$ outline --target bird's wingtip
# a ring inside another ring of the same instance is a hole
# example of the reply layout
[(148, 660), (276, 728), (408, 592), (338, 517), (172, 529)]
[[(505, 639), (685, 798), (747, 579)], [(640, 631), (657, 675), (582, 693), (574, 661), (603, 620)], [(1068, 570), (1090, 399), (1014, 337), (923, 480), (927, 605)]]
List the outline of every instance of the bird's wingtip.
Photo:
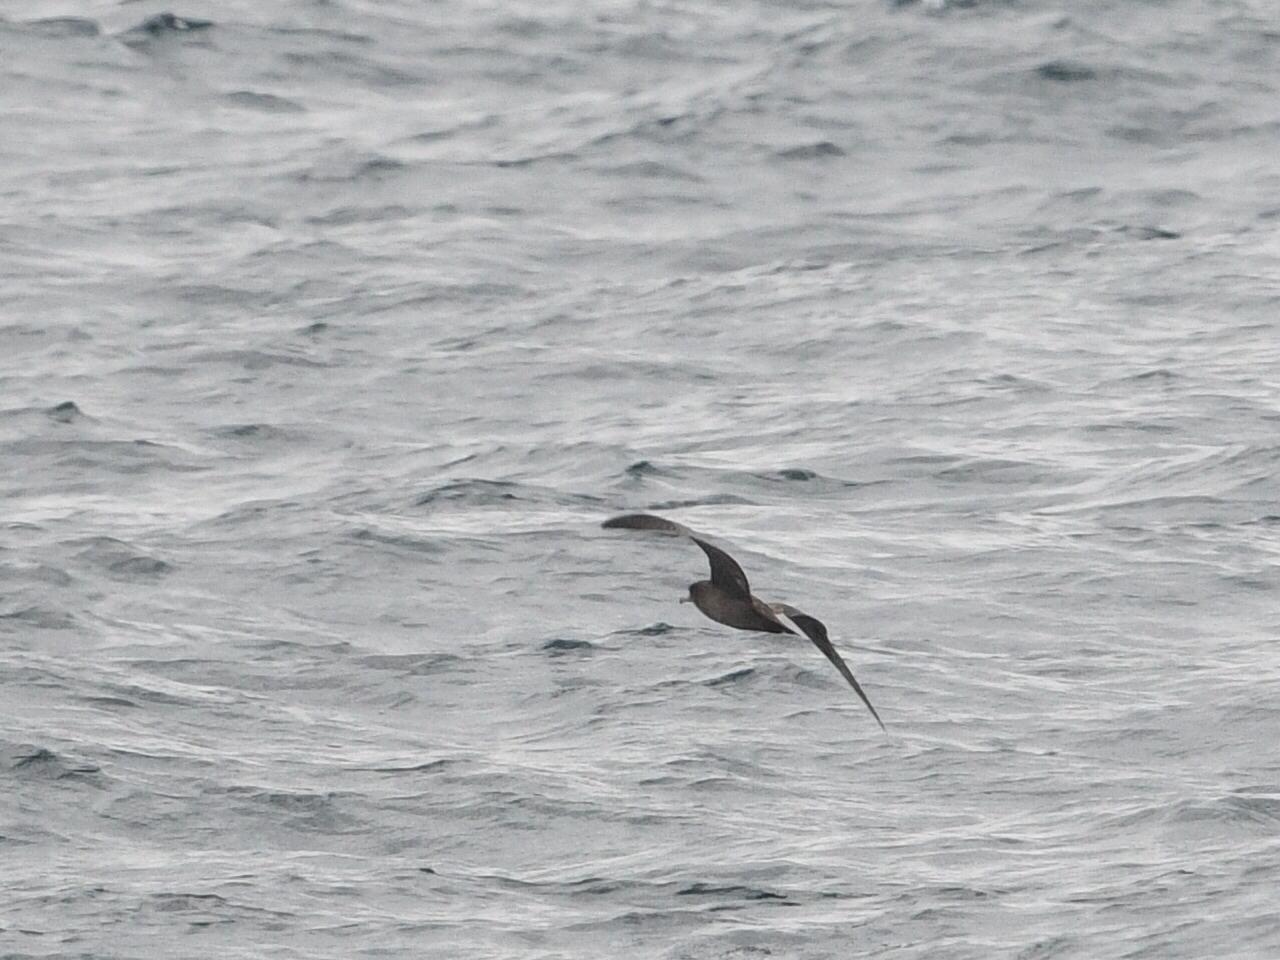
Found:
[(653, 530), (670, 533), (688, 534), (689, 530), (681, 525), (662, 517), (640, 513), (632, 513), (612, 517), (602, 522), (601, 527), (609, 529), (617, 528), (643, 530)]

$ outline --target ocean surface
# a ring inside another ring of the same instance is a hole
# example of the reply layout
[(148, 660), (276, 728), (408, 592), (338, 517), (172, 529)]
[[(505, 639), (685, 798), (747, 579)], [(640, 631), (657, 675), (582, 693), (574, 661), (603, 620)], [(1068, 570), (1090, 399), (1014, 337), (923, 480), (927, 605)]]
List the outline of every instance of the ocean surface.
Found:
[[(1280, 946), (1280, 8), (1269, 0), (850, 2), (737, 0), (163, 0), (0, 0), (0, 958), (464, 958), (468, 960), (806, 958), (1275, 960)], [(732, 631), (677, 602), (708, 563), (690, 541), (599, 526), (609, 515), (641, 509), (683, 522), (735, 554), (761, 597), (820, 617), (886, 722), (886, 733), (805, 638)]]

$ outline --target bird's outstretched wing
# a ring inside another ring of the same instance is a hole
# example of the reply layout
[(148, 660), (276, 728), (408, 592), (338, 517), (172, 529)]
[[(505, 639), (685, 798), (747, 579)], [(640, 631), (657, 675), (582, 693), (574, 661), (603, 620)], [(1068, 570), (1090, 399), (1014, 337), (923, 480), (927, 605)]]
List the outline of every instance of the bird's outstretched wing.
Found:
[(726, 552), (703, 540), (688, 527), (661, 517), (645, 514), (630, 514), (611, 518), (601, 525), (606, 528), (618, 528), (659, 531), (689, 537), (704, 551), (710, 561), (711, 582), (731, 596), (749, 601), (751, 597), (748, 579), (739, 564)]
[(877, 712), (851, 671), (830, 640), (825, 625), (814, 617), (808, 615), (789, 605), (779, 603), (770, 605), (775, 613), (783, 614), (796, 624), (838, 670), (866, 705), (883, 730), (886, 729)]

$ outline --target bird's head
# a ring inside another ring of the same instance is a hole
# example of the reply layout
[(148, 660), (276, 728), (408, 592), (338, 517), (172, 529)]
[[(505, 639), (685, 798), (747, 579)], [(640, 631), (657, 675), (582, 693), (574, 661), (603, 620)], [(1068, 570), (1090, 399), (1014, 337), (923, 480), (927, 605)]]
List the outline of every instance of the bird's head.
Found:
[(691, 602), (701, 609), (700, 598), (706, 596), (707, 591), (713, 585), (708, 581), (699, 581), (690, 585), (688, 595), (680, 599), (680, 603)]

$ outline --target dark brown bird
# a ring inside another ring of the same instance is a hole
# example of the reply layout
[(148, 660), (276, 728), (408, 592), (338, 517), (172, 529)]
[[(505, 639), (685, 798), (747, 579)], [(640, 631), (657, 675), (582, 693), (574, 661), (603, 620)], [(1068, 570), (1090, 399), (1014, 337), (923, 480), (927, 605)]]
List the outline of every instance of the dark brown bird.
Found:
[(603, 523), (602, 527), (658, 531), (689, 537), (704, 551), (710, 561), (711, 579), (690, 584), (688, 597), (681, 599), (691, 601), (710, 619), (738, 629), (792, 634), (796, 633), (779, 619), (779, 614), (786, 616), (808, 637), (838, 670), (866, 705), (883, 730), (885, 726), (855, 677), (829, 639), (825, 625), (818, 620), (786, 604), (767, 604), (751, 594), (747, 577), (737, 562), (727, 553), (702, 539), (689, 528), (664, 518), (646, 514), (631, 514), (611, 518)]

